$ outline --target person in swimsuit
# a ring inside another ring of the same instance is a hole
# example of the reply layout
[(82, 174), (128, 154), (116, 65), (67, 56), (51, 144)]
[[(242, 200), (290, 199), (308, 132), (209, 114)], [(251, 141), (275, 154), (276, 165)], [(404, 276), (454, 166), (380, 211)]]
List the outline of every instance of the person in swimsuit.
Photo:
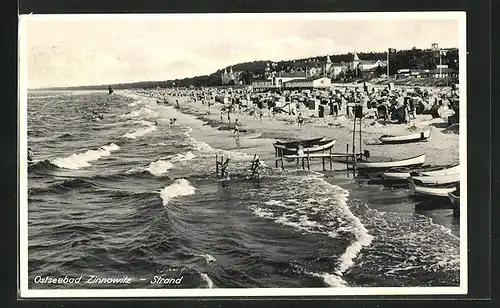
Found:
[(251, 167), (251, 177), (257, 176), (257, 179), (259, 176), (259, 169), (261, 165), (260, 160), (260, 159), (257, 155), (256, 157), (253, 161)]
[(300, 112), (297, 118), (298, 126), (298, 127), (300, 130), (304, 121), (304, 119), (301, 113)]
[(221, 175), (222, 179), (229, 179), (229, 172), (226, 170), (230, 161), (230, 160), (228, 157), (225, 162), (221, 165)]
[(237, 133), (238, 137), (239, 135), (240, 128), (241, 124), (237, 121), (239, 120), (237, 118), (235, 121), (235, 128), (233, 132), (234, 133), (232, 134)]
[(32, 152), (31, 148), (28, 148), (28, 162), (31, 162), (29, 163), (33, 162), (34, 153)]

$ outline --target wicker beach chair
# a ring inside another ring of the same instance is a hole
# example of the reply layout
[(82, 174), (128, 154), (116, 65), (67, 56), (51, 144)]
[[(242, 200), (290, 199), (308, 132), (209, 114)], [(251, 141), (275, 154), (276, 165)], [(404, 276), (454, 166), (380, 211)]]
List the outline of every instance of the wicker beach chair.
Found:
[(377, 107), (377, 119), (382, 119), (384, 120), (384, 124), (386, 124), (388, 117), (388, 113), (387, 106), (385, 105), (380, 105), (378, 106)]

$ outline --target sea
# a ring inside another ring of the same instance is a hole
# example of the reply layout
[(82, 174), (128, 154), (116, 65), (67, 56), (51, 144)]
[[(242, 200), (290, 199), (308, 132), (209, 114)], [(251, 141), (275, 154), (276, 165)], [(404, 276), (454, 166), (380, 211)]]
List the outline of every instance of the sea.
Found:
[[(200, 119), (150, 98), (123, 91), (108, 95), (107, 91), (57, 91), (29, 90), (28, 95), (28, 146), (34, 152), (35, 162), (28, 169), (28, 271), (29, 289), (150, 288), (286, 288), (329, 287), (409, 287), (456, 286), (460, 284), (459, 223), (450, 209), (436, 208), (418, 210), (407, 189), (385, 187), (360, 180), (346, 172), (321, 172), (290, 168), (283, 170), (274, 166), (272, 140), (251, 136), (234, 137), (231, 131), (218, 130)], [(230, 180), (221, 182), (215, 175), (216, 157), (230, 160), (228, 169)], [(259, 179), (249, 178), (251, 161), (257, 153), (263, 161)], [(75, 283), (42, 283), (46, 277), (83, 278)], [(177, 118), (175, 126), (170, 124), (170, 118)]]

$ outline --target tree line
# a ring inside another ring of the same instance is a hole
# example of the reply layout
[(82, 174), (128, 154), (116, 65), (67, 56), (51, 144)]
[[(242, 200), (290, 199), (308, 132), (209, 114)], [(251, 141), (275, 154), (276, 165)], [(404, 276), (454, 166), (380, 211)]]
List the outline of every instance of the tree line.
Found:
[[(399, 50), (389, 54), (389, 68), (391, 76), (396, 74), (399, 69), (435, 69), (438, 64), (448, 65), (449, 68), (458, 70), (459, 65), (458, 48), (447, 49), (446, 54), (441, 54), (438, 50), (412, 48), (408, 50)], [(265, 78), (266, 68), (269, 62), (270, 70), (287, 72), (294, 71), (302, 71), (314, 67), (323, 67), (326, 60), (326, 55), (300, 59), (279, 61), (275, 62), (266, 60), (239, 63), (231, 66), (234, 72), (240, 71), (239, 80), (244, 84), (251, 84), (252, 81)], [(114, 89), (141, 89), (183, 87), (189, 87), (218, 86), (222, 85), (221, 75), (228, 67), (220, 69), (212, 74), (187, 78), (162, 81), (145, 81), (130, 83), (111, 84)], [(387, 60), (387, 52), (359, 52), (358, 57), (362, 60), (376, 61), (377, 60)], [(347, 53), (345, 54), (334, 54), (328, 55), (334, 64), (338, 64), (342, 63), (347, 64), (353, 60), (353, 53)], [(69, 87), (63, 89), (107, 89), (108, 85), (95, 85), (91, 86)], [(354, 76), (367, 78), (360, 72), (349, 71), (343, 75), (350, 78), (354, 78)], [(386, 68), (379, 68), (371, 73), (371, 77), (386, 73)]]

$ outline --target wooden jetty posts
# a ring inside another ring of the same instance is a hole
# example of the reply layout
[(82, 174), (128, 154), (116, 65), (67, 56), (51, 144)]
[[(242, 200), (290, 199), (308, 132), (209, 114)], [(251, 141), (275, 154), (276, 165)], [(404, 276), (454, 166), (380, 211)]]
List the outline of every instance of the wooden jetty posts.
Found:
[(296, 164), (302, 163), (302, 169), (305, 170), (307, 165), (307, 170), (310, 170), (310, 163), (311, 159), (321, 158), (322, 162), (322, 167), (323, 171), (326, 171), (326, 165), (328, 160), (329, 165), (329, 169), (332, 170), (333, 166), (333, 161), (336, 159), (345, 159), (345, 164), (352, 160), (353, 164), (353, 168), (355, 168), (355, 164), (358, 157), (362, 157), (366, 155), (366, 153), (349, 153), (349, 145), (347, 145), (347, 151), (344, 153), (336, 152), (332, 152), (331, 147), (327, 153), (324, 149), (321, 153), (311, 153), (308, 151), (306, 151), (302, 154), (284, 155), (283, 149), (275, 148), (275, 168), (281, 167), (284, 171), (284, 160), (296, 160)]
[[(216, 177), (222, 180), (225, 179), (225, 166), (226, 168), (228, 164), (228, 160), (227, 158), (225, 162), (224, 160), (224, 156), (222, 155), (216, 155)], [(248, 178), (259, 180), (260, 176), (259, 172), (260, 164), (260, 159), (255, 153), (254, 155), (250, 169), (251, 173), (251, 174)]]
[[(296, 160), (296, 164), (299, 164), (300, 160), (302, 160), (302, 169), (305, 170), (307, 164), (307, 170), (310, 170), (310, 160), (313, 158), (321, 158), (323, 171), (326, 171), (326, 162), (328, 159), (330, 171), (332, 168), (332, 163), (334, 159), (344, 159), (347, 166), (347, 170), (356, 170), (356, 164), (359, 158), (362, 160), (369, 157), (369, 151), (366, 150), (362, 151), (362, 106), (355, 106), (354, 115), (352, 141), (352, 152), (348, 151), (350, 150), (349, 144), (346, 145), (346, 152), (343, 153), (339, 152), (333, 152), (331, 147), (327, 153), (323, 149), (321, 153), (311, 153), (306, 150), (302, 153), (298, 153), (293, 155), (284, 155), (284, 149), (275, 146), (275, 167), (277, 168), (280, 166), (284, 171), (284, 160)], [(356, 136), (359, 131), (359, 152), (356, 154)], [(356, 124), (359, 120), (359, 128), (356, 132)], [(349, 162), (352, 162), (352, 168), (349, 167)]]
[(218, 178), (222, 178), (222, 170), (220, 170), (224, 162), (224, 158), (225, 157), (221, 156), (220, 157), (221, 160), (219, 162), (219, 155), (216, 155), (216, 175)]

